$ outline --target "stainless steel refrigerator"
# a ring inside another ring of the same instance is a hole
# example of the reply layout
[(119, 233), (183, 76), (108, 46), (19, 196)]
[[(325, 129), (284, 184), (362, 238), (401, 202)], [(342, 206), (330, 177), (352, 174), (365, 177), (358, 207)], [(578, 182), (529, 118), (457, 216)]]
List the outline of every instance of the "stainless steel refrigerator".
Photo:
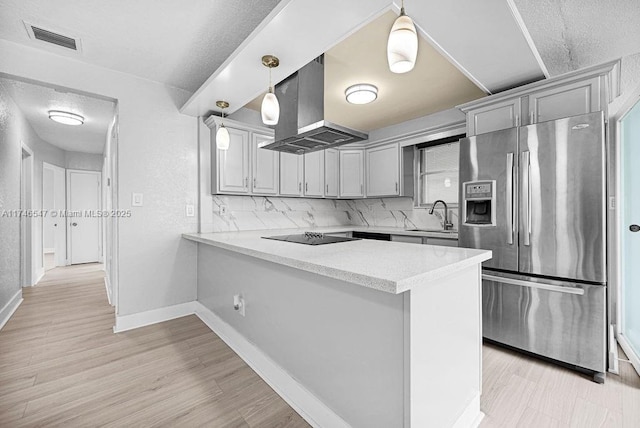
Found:
[(603, 382), (606, 364), (606, 164), (603, 113), (590, 114), (493, 132), (462, 139), (460, 150), (460, 196), (461, 206), (459, 241), (461, 247), (490, 249), (494, 257), (483, 265), (483, 334), (488, 339), (594, 372), (594, 381)]

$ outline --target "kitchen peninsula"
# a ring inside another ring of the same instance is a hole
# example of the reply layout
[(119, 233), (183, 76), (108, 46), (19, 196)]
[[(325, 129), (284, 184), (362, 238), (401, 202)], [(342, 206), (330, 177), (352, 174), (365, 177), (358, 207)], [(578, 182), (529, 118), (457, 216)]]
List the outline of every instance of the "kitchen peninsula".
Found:
[[(491, 257), (491, 251), (369, 240), (358, 240), (315, 246), (263, 239), (267, 236), (301, 233), (301, 230), (268, 230), (182, 235), (186, 239), (198, 242), (197, 314), (313, 426), (377, 427), (476, 426), (480, 420), (481, 352), (481, 263)], [(323, 228), (317, 232), (332, 233), (344, 229)]]

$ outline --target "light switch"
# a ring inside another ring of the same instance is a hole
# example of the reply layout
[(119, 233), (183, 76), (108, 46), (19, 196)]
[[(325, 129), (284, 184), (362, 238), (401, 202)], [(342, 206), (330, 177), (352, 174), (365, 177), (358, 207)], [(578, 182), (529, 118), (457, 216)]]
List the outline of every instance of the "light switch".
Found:
[(195, 215), (195, 209), (194, 205), (190, 204), (187, 204), (186, 207), (186, 216), (189, 217), (194, 217)]
[(220, 204), (219, 210), (219, 214), (222, 216), (226, 216), (228, 211), (228, 209), (227, 205), (223, 205), (225, 204), (221, 205)]
[(139, 193), (132, 193), (132, 206), (140, 207), (143, 206), (143, 194)]

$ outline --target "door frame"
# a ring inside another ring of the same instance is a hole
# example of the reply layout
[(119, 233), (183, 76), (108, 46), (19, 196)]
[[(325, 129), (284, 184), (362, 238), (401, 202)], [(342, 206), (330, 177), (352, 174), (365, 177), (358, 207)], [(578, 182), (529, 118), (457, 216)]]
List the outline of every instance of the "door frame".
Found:
[[(66, 178), (67, 177), (65, 168), (52, 164), (43, 161), (42, 188), (42, 207), (44, 207), (44, 170), (48, 169), (61, 173), (64, 178), (65, 182), (63, 184), (65, 195), (64, 194), (65, 205), (64, 210), (66, 210), (67, 193)], [(56, 250), (55, 254), (55, 260), (56, 266), (62, 266), (67, 265), (67, 230), (67, 225), (66, 220), (63, 223), (65, 229), (64, 238), (65, 239), (64, 246), (65, 253), (63, 257), (60, 256)], [(42, 227), (42, 235), (43, 265), (44, 263), (44, 249), (45, 251), (44, 242), (44, 220), (43, 218)], [(51, 211), (46, 216), (52, 216)], [(61, 213), (55, 213), (59, 216)], [(55, 191), (55, 183), (54, 185), (54, 193)]]
[[(612, 302), (610, 307), (614, 311), (611, 321), (614, 325), (614, 331), (615, 337), (620, 346), (628, 357), (636, 372), (640, 375), (640, 357), (633, 352), (622, 331), (622, 306), (621, 302), (622, 288), (624, 250), (622, 246), (622, 235), (624, 231), (624, 200), (622, 192), (622, 184), (624, 177), (622, 177), (622, 154), (623, 148), (621, 136), (622, 122), (626, 116), (640, 101), (640, 85), (632, 91), (627, 99), (610, 120), (612, 137), (611, 141), (615, 141), (615, 149), (613, 154), (615, 158), (615, 201), (615, 213), (612, 217), (612, 241), (610, 247), (611, 274), (609, 291), (609, 295)], [(617, 360), (615, 365), (617, 369)]]
[[(35, 229), (34, 224), (35, 217), (31, 216), (21, 215), (19, 219), (20, 241), (20, 286), (25, 287), (34, 286), (40, 278), (37, 278), (35, 251)], [(35, 171), (34, 152), (21, 140), (20, 163), (20, 211), (34, 210), (34, 203), (35, 199), (34, 190)], [(24, 169), (25, 160), (28, 165), (28, 172)], [(25, 173), (29, 175), (25, 181)], [(27, 156), (23, 156), (26, 152)]]
[[(99, 209), (102, 209), (102, 171), (96, 171), (76, 169), (66, 169), (66, 201), (67, 213), (71, 212), (71, 177), (70, 179), (72, 173), (79, 173), (95, 175), (98, 181), (98, 193)], [(66, 247), (67, 251), (66, 266), (71, 265), (72, 259), (71, 236), (71, 229), (68, 223), (72, 220), (72, 216), (65, 219), (66, 235)], [(103, 222), (101, 217), (99, 220), (99, 245), (100, 249), (99, 254), (99, 263), (103, 263), (103, 247), (102, 234)]]

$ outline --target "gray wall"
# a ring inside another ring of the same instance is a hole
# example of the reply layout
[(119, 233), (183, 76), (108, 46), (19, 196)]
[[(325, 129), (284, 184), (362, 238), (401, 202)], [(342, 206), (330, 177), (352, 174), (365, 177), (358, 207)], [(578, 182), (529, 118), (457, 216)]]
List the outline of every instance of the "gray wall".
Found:
[[(353, 427), (386, 428), (403, 426), (404, 374), (404, 295), (390, 294), (235, 253), (204, 244), (198, 244), (198, 301), (214, 313), (268, 356), (288, 373)], [(241, 317), (233, 308), (233, 294), (242, 293), (246, 303), (246, 317)]]
[[(34, 134), (18, 108), (9, 97), (2, 85), (0, 83), (0, 211), (7, 210), (18, 210), (20, 206), (21, 141), (28, 141)], [(21, 288), (20, 282), (20, 231), (19, 218), (7, 217), (0, 217), (0, 308), (1, 310)]]
[(102, 154), (95, 154), (65, 151), (65, 167), (69, 169), (74, 169), (94, 171), (102, 171), (103, 163), (103, 159), (104, 159)]

